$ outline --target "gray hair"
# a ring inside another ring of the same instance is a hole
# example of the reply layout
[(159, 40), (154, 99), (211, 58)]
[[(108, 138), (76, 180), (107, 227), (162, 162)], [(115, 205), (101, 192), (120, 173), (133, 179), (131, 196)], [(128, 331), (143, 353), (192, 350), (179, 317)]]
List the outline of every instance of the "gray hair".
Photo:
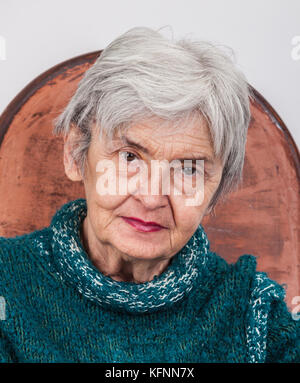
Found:
[(174, 131), (184, 119), (188, 119), (196, 114), (205, 118), (209, 127), (215, 155), (223, 161), (224, 166), (221, 182), (210, 203), (209, 208), (213, 208), (219, 198), (236, 189), (242, 179), (242, 175), (248, 126), (251, 118), (249, 100), (253, 96), (243, 73), (236, 66), (233, 59), (222, 47), (207, 41), (201, 41), (184, 38), (177, 41), (167, 39), (158, 32), (147, 27), (135, 27), (118, 37), (105, 48), (95, 62), (85, 73), (79, 84), (76, 92), (64, 110), (54, 121), (54, 134), (67, 135), (72, 124), (79, 129), (80, 137), (71, 155), (84, 176), (86, 157), (92, 135), (92, 123), (99, 127), (100, 138), (103, 132), (110, 138), (120, 129), (128, 128), (132, 122), (142, 121), (148, 118), (155, 117), (174, 123)]

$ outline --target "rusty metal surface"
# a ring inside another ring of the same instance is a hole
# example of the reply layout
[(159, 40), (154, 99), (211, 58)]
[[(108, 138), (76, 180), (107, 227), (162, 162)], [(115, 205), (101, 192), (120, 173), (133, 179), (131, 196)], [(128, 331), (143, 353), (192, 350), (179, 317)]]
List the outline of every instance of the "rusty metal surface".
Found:
[[(258, 92), (254, 91), (256, 97), (251, 105), (252, 119), (248, 135), (242, 188), (230, 195), (226, 201), (216, 207), (215, 214), (205, 218), (203, 224), (211, 244), (211, 249), (230, 262), (234, 262), (241, 254), (252, 254), (257, 256), (259, 270), (267, 272), (270, 277), (281, 283), (287, 284), (287, 303), (290, 308), (292, 296), (300, 295), (299, 212), (299, 152), (287, 129), (277, 114)], [(62, 204), (73, 199), (84, 197), (83, 183), (69, 181), (63, 172), (62, 139), (52, 136), (52, 120), (61, 112), (76, 89), (77, 83), (101, 52), (97, 51), (71, 59), (52, 68), (35, 79), (15, 98), (0, 117), (0, 236), (12, 237), (48, 226), (53, 215)]]

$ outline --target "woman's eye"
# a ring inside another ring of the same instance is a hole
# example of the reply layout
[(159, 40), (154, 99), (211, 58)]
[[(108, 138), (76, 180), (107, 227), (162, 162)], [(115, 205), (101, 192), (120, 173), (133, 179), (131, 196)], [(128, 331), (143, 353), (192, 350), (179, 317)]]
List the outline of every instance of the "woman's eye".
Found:
[(123, 151), (122, 153), (121, 151), (121, 156), (124, 160), (128, 162), (132, 162), (133, 160), (137, 158), (137, 157), (134, 153), (127, 151)]
[(190, 167), (185, 167), (183, 168), (182, 168), (184, 173), (187, 175), (192, 176), (196, 174), (197, 170), (196, 168)]

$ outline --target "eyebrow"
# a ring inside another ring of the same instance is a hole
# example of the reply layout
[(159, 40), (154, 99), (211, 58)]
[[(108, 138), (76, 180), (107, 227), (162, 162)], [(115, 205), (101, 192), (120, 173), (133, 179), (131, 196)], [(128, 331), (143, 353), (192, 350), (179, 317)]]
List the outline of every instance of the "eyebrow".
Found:
[[(128, 137), (124, 135), (121, 137), (121, 141), (126, 145), (128, 145), (136, 148), (145, 153), (149, 155), (150, 153), (148, 149), (143, 146), (139, 143), (134, 141), (133, 140), (128, 138)], [(204, 160), (208, 162), (208, 163), (212, 163), (214, 162), (212, 158), (209, 156), (201, 156), (203, 155), (198, 156), (193, 154), (187, 154), (192, 158), (185, 158), (187, 157), (181, 158), (177, 158), (175, 159), (181, 161), (188, 160), (192, 160), (190, 161), (197, 160)]]

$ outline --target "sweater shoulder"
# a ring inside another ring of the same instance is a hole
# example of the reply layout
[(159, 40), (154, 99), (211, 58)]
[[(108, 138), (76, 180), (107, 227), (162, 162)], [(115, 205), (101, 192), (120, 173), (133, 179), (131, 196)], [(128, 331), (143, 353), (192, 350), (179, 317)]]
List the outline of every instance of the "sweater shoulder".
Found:
[(45, 255), (49, 255), (49, 248), (51, 241), (51, 231), (49, 227), (45, 227), (45, 228), (21, 235), (13, 237), (0, 237), (0, 278), (2, 281), (5, 276), (10, 277), (12, 272), (21, 266), (27, 269), (26, 265), (28, 265), (35, 257), (40, 259), (41, 254)]
[(286, 293), (284, 287), (274, 280), (270, 278), (266, 272), (257, 271), (257, 263), (256, 256), (249, 254), (244, 254), (239, 257), (235, 263), (228, 263), (227, 261), (219, 262), (222, 266), (223, 274), (227, 283), (227, 285), (231, 287), (232, 293), (239, 297), (243, 295), (247, 301), (249, 306), (253, 308), (260, 302), (260, 304), (269, 306), (274, 300), (284, 300)]
[(243, 254), (237, 259), (235, 263), (226, 263), (226, 267), (224, 264), (224, 269), (226, 269), (227, 278), (229, 278), (237, 289), (240, 285), (246, 287), (250, 290), (254, 279), (257, 273), (256, 269), (257, 265), (256, 257), (250, 254)]
[(250, 254), (244, 254), (233, 264), (228, 267), (234, 275), (236, 280), (247, 280), (249, 285), (250, 299), (252, 303), (257, 299), (261, 299), (270, 301), (277, 300), (281, 300), (285, 298), (285, 291), (284, 287), (274, 280), (270, 278), (266, 272), (262, 272), (257, 270), (257, 261), (255, 256)]
[(32, 232), (19, 235), (12, 237), (8, 237), (0, 236), (0, 254), (5, 253), (5, 250), (10, 250), (16, 247), (29, 244), (29, 243), (33, 243), (37, 240), (46, 239), (51, 235), (51, 231), (50, 227), (44, 227), (44, 228), (36, 230)]

